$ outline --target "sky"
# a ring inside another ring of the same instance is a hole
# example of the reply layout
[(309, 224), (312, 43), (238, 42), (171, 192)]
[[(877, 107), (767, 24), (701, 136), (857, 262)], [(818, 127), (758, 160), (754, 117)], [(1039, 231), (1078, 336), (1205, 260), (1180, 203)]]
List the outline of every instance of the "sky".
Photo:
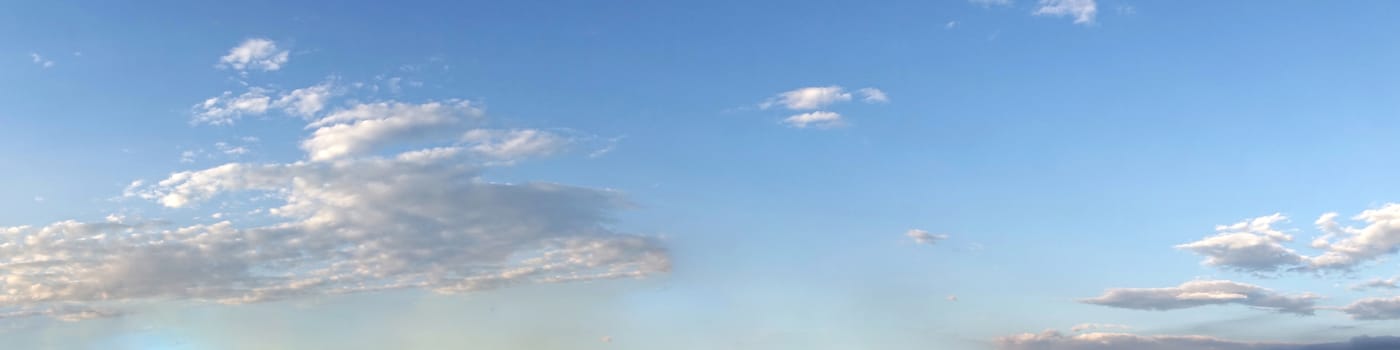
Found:
[(1389, 349), (1400, 347), (1400, 187), (1394, 186), (1400, 142), (1400, 52), (1396, 2), (1058, 0), (594, 2), (523, 2), (144, 2), (15, 1), (0, 5), (0, 349), (972, 349), (976, 350)]

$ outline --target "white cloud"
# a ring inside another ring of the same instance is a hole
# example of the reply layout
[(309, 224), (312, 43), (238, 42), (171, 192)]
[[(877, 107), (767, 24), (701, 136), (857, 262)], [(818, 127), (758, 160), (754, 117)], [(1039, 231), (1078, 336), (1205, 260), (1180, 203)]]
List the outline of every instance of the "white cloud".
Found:
[(236, 96), (227, 91), (220, 96), (207, 99), (203, 102), (194, 106), (194, 117), (191, 122), (195, 124), (222, 125), (231, 125), (237, 120), (245, 116), (253, 116), (265, 114), (273, 102), (267, 94), (271, 91), (255, 87), (244, 93)]
[(959, 23), (958, 21), (950, 21), (945, 24), (945, 29), (953, 29), (957, 27)]
[[(278, 205), (253, 210), (267, 213), (274, 223), (243, 226), (231, 221), (186, 226), (114, 216), (99, 222), (63, 221), (40, 227), (0, 227), (0, 268), (7, 272), (0, 281), (0, 312), (43, 316), (42, 310), (67, 306), (90, 310), (148, 300), (178, 300), (244, 303), (312, 295), (343, 294), (395, 289), (422, 289), (448, 294), (523, 284), (640, 277), (669, 271), (669, 256), (656, 239), (613, 231), (608, 224), (614, 213), (630, 204), (619, 193), (550, 183), (504, 183), (485, 181), (480, 176), (486, 168), (461, 147), (434, 145), (434, 141), (457, 141), (405, 130), (480, 116), (480, 111), (463, 100), (443, 103), (408, 104), (396, 102), (368, 103), (335, 113), (311, 124), (314, 131), (304, 143), (309, 158), (322, 159), (318, 152), (341, 149), (324, 160), (266, 164), (232, 163), (201, 170), (177, 172), (156, 183), (134, 182), (123, 193), (179, 209), (225, 198), (269, 197), (281, 200)], [(55, 317), (81, 318), (101, 316), (99, 310), (50, 314)], [(409, 147), (407, 151), (385, 155), (369, 154), (377, 147)], [(344, 130), (333, 137), (323, 130)]]
[(261, 38), (254, 38), (246, 40), (239, 45), (231, 49), (228, 54), (220, 58), (218, 68), (229, 68), (240, 71), (252, 70), (273, 71), (278, 70), (289, 61), (289, 51), (278, 48), (274, 41)]
[(567, 138), (551, 132), (532, 129), (495, 130), (491, 129), (473, 129), (463, 135), (462, 140), (469, 144), (468, 150), (485, 157), (508, 162), (532, 157), (552, 155), (562, 149), (570, 142)]
[(311, 118), (324, 109), (331, 98), (338, 94), (333, 88), (331, 83), (328, 82), (295, 90), (282, 94), (280, 98), (274, 103), (274, 106), (285, 109), (288, 114), (300, 116), (304, 118)]
[(30, 54), (32, 62), (44, 68), (50, 68), (56, 64), (51, 60), (46, 59), (37, 53), (32, 53)]
[(905, 232), (905, 236), (913, 240), (918, 244), (935, 244), (940, 241), (948, 239), (950, 237), (945, 234), (933, 234), (927, 231), (919, 229), (911, 229)]
[(887, 103), (890, 101), (887, 95), (880, 89), (867, 87), (857, 91), (863, 96), (862, 101), (868, 103)]
[(846, 126), (846, 124), (841, 115), (837, 113), (825, 111), (814, 111), (790, 116), (784, 119), (783, 123), (792, 127), (801, 128), (815, 127), (816, 128), (834, 128)]
[(1358, 320), (1391, 320), (1400, 319), (1400, 296), (1385, 298), (1366, 298), (1358, 300), (1344, 307), (1337, 309), (1347, 314), (1352, 318)]
[[(226, 91), (220, 96), (210, 98), (194, 106), (192, 124), (231, 125), (242, 117), (263, 115), (274, 109), (281, 109), (287, 114), (309, 119), (326, 108), (332, 98), (340, 94), (331, 82), (326, 82), (317, 85), (296, 89), (279, 94), (272, 88), (250, 87), (248, 91), (236, 96), (230, 91)], [(278, 95), (274, 100), (273, 95)]]
[[(1311, 267), (1317, 269), (1348, 269), (1357, 265), (1396, 253), (1400, 248), (1400, 204), (1388, 203), (1380, 208), (1367, 210), (1352, 218), (1367, 224), (1363, 227), (1343, 226), (1336, 222), (1336, 213), (1323, 214), (1315, 223), (1324, 232), (1324, 236), (1313, 242), (1313, 247), (1326, 250), (1323, 254), (1308, 259)], [(1334, 237), (1341, 237), (1335, 242), (1330, 242)]]
[(1358, 337), (1345, 342), (1308, 344), (1273, 342), (1254, 342), (1236, 341), (1201, 335), (1152, 335), (1148, 336), (1118, 333), (1089, 333), (1066, 335), (1053, 330), (1040, 333), (1028, 333), (998, 338), (995, 342), (996, 348), (1002, 350), (1198, 350), (1203, 349), (1224, 350), (1372, 350), (1400, 348), (1400, 337)]
[(1073, 17), (1076, 24), (1089, 24), (1093, 23), (1097, 12), (1097, 5), (1095, 0), (1039, 0), (1037, 7), (1033, 13), (1034, 15), (1053, 16), (1059, 17), (1064, 16)]
[(1130, 326), (1115, 324), (1083, 323), (1072, 327), (1070, 331), (1078, 333), (1091, 330), (1106, 330), (1111, 329), (1124, 330), (1131, 329)]
[(1292, 241), (1293, 237), (1274, 228), (1275, 224), (1286, 221), (1288, 219), (1280, 214), (1260, 217), (1230, 225), (1216, 226), (1217, 235), (1194, 242), (1176, 246), (1176, 248), (1190, 251), (1208, 257), (1202, 264), (1253, 272), (1265, 272), (1274, 271), (1281, 267), (1298, 264), (1305, 258), (1294, 251), (1283, 246), (1283, 243)]
[(1302, 315), (1313, 315), (1315, 308), (1315, 301), (1322, 297), (1309, 293), (1294, 295), (1283, 295), (1267, 289), (1253, 285), (1224, 280), (1198, 280), (1187, 282), (1175, 287), (1157, 288), (1123, 288), (1106, 290), (1102, 296), (1080, 300), (1084, 303), (1121, 308), (1144, 310), (1171, 310), (1213, 305), (1238, 304), (1284, 313), (1290, 313)]
[(1199, 241), (1176, 246), (1208, 257), (1204, 263), (1208, 265), (1255, 272), (1273, 271), (1282, 268), (1294, 271), (1350, 270), (1362, 264), (1380, 259), (1400, 251), (1400, 204), (1389, 203), (1379, 208), (1364, 211), (1352, 219), (1366, 223), (1362, 227), (1345, 226), (1337, 221), (1338, 213), (1322, 214), (1315, 224), (1324, 234), (1311, 242), (1310, 247), (1324, 251), (1314, 256), (1304, 255), (1282, 246), (1293, 238), (1271, 226), (1287, 219), (1277, 214), (1217, 228), (1219, 234)]
[(232, 145), (226, 142), (218, 142), (214, 145), (220, 152), (230, 156), (239, 156), (247, 154), (251, 152), (251, 150), (244, 146), (240, 146)]
[(1014, 2), (1011, 0), (969, 0), (971, 3), (984, 6), (1009, 6)]
[(447, 136), (461, 125), (480, 118), (483, 111), (466, 100), (451, 100), (444, 102), (432, 102), (421, 104), (410, 104), (395, 102), (384, 102), (355, 105), (347, 109), (334, 112), (310, 124), (307, 128), (316, 128), (311, 137), (303, 141), (301, 145), (312, 161), (322, 161), (367, 153), (387, 144), (416, 139), (437, 140)]
[(807, 87), (781, 93), (761, 103), (759, 108), (766, 109), (776, 106), (782, 106), (791, 110), (807, 110), (818, 109), (836, 103), (850, 101), (853, 97), (841, 87), (833, 85), (822, 87)]

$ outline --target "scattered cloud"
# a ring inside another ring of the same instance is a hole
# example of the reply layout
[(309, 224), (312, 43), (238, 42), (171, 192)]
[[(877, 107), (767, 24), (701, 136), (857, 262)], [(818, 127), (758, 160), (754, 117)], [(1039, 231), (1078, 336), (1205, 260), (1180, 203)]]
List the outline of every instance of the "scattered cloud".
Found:
[(273, 105), (282, 108), (289, 114), (303, 117), (304, 118), (311, 118), (324, 109), (331, 98), (338, 94), (334, 89), (332, 83), (328, 82), (309, 87), (292, 90), (282, 95)]
[(956, 28), (959, 24), (959, 22), (957, 21), (949, 21), (944, 25), (945, 29), (952, 29)]
[(312, 135), (300, 144), (312, 161), (324, 161), (367, 153), (388, 144), (409, 140), (440, 140), (461, 125), (479, 119), (483, 114), (482, 110), (466, 100), (451, 100), (443, 102), (432, 102), (420, 104), (411, 104), (396, 102), (387, 102), (360, 104), (331, 113), (307, 126), (315, 129)]
[(1352, 219), (1362, 222), (1363, 226), (1345, 226), (1337, 221), (1338, 213), (1324, 213), (1314, 223), (1324, 234), (1311, 242), (1310, 247), (1324, 251), (1316, 256), (1306, 256), (1286, 247), (1284, 243), (1292, 241), (1292, 236), (1272, 227), (1278, 223), (1286, 221), (1286, 217), (1278, 214), (1253, 219), (1232, 225), (1216, 227), (1220, 234), (1176, 247), (1206, 256), (1205, 265), (1254, 272), (1265, 272), (1283, 269), (1294, 271), (1323, 271), (1334, 270), (1347, 271), (1365, 263), (1375, 261), (1400, 251), (1400, 204), (1389, 203), (1377, 209), (1366, 210)]
[(220, 125), (231, 125), (239, 119), (245, 116), (263, 115), (272, 104), (272, 99), (268, 96), (269, 90), (255, 87), (242, 94), (236, 96), (228, 90), (219, 96), (207, 99), (203, 102), (194, 106), (194, 116), (191, 122), (195, 124)]
[(944, 299), (948, 300), (946, 301), (955, 302), (959, 300), (959, 297), (955, 295), (949, 295)]
[(1372, 289), (1400, 289), (1400, 276), (1399, 276), (1386, 279), (1375, 278), (1362, 283), (1351, 286), (1350, 289), (1358, 291)]
[(1075, 24), (1093, 24), (1097, 11), (1097, 5), (1095, 0), (1039, 0), (1036, 8), (1033, 13), (1035, 15), (1061, 17), (1072, 17)]
[(30, 53), (30, 56), (33, 63), (47, 69), (52, 67), (56, 64), (54, 61), (44, 58), (40, 54), (36, 53)]
[(760, 109), (768, 109), (778, 105), (791, 110), (807, 110), (818, 109), (835, 103), (848, 101), (852, 100), (852, 95), (841, 87), (833, 85), (822, 87), (807, 87), (781, 93), (759, 104)]
[(1221, 225), (1216, 227), (1217, 235), (1194, 242), (1176, 246), (1176, 248), (1193, 252), (1207, 257), (1203, 264), (1218, 267), (1251, 272), (1271, 272), (1283, 267), (1299, 264), (1305, 259), (1296, 252), (1283, 246), (1283, 243), (1292, 241), (1293, 237), (1272, 227), (1279, 223), (1284, 222), (1288, 219), (1279, 213), (1244, 221), (1230, 225)]
[(551, 155), (561, 150), (569, 143), (569, 139), (551, 132), (532, 129), (512, 129), (508, 130), (488, 129), (473, 129), (463, 135), (462, 140), (471, 146), (467, 148), (474, 153), (491, 159), (509, 162), (532, 157)]
[(220, 58), (217, 67), (237, 70), (243, 72), (250, 70), (273, 71), (279, 70), (289, 59), (289, 51), (278, 47), (274, 41), (262, 38), (250, 38), (230, 50), (228, 54)]
[(886, 93), (879, 89), (875, 88), (863, 88), (857, 91), (863, 96), (862, 101), (868, 103), (887, 103), (890, 101)]
[(974, 4), (984, 6), (1009, 6), (1013, 4), (1013, 0), (970, 0), (968, 1)]
[(1117, 324), (1084, 323), (1072, 327), (1071, 331), (1076, 333), (1093, 330), (1110, 330), (1114, 329), (1119, 330), (1126, 330), (1132, 328), (1129, 326)]
[(1066, 335), (1053, 330), (1040, 333), (1028, 333), (999, 338), (994, 342), (997, 349), (1004, 350), (1197, 350), (1202, 349), (1225, 350), (1375, 350), (1400, 348), (1400, 337), (1357, 337), (1345, 342), (1305, 344), (1276, 342), (1256, 342), (1236, 341), (1201, 335), (1152, 335), (1148, 336), (1117, 333), (1089, 333)]
[(1358, 300), (1344, 307), (1337, 309), (1357, 320), (1393, 320), (1400, 319), (1400, 296), (1395, 297), (1381, 298), (1366, 298)]
[(905, 232), (905, 236), (913, 240), (918, 244), (928, 244), (930, 245), (935, 244), (940, 241), (948, 239), (950, 237), (945, 234), (933, 234), (927, 231), (919, 229), (911, 229)]
[(824, 111), (814, 111), (790, 116), (782, 121), (785, 124), (797, 128), (806, 128), (810, 127), (821, 128), (836, 128), (846, 126), (847, 124), (839, 113)]
[[(312, 122), (303, 145), (311, 161), (266, 164), (230, 163), (201, 170), (176, 172), (157, 182), (134, 181), (123, 194), (179, 210), (224, 198), (273, 197), (281, 203), (255, 211), (266, 211), (277, 222), (244, 227), (231, 221), (181, 226), (162, 221), (111, 216), (100, 222), (62, 221), (43, 226), (0, 227), (0, 268), (7, 272), (0, 285), (0, 312), (74, 319), (107, 316), (100, 309), (129, 302), (153, 300), (178, 300), (242, 303), (317, 295), (344, 294), (396, 289), (424, 289), (447, 294), (524, 284), (641, 277), (668, 271), (671, 263), (665, 249), (653, 238), (617, 232), (608, 227), (612, 214), (630, 204), (617, 192), (546, 183), (504, 183), (481, 180), (486, 167), (462, 147), (433, 145), (443, 140), (420, 128), (480, 117), (481, 111), (464, 100), (415, 104), (392, 101), (361, 104)], [(378, 154), (375, 149), (409, 147), (407, 151)], [(82, 312), (47, 312), (71, 306)]]
[(1157, 288), (1126, 288), (1108, 289), (1102, 296), (1079, 300), (1084, 303), (1121, 308), (1144, 310), (1171, 310), (1213, 305), (1238, 304), (1283, 313), (1289, 313), (1301, 315), (1312, 315), (1316, 309), (1315, 302), (1320, 296), (1309, 293), (1294, 295), (1283, 295), (1267, 289), (1253, 285), (1224, 280), (1198, 280), (1187, 282), (1175, 287)]

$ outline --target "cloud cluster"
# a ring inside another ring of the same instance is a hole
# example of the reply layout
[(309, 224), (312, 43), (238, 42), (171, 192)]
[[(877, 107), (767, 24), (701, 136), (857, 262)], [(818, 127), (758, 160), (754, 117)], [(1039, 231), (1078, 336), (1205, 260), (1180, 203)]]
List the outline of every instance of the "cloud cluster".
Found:
[(1187, 282), (1175, 287), (1157, 288), (1128, 288), (1108, 289), (1102, 296), (1080, 300), (1085, 303), (1122, 308), (1144, 310), (1170, 310), (1212, 305), (1239, 304), (1284, 313), (1304, 315), (1312, 315), (1316, 309), (1315, 302), (1322, 297), (1313, 294), (1283, 295), (1267, 289), (1253, 285), (1223, 280), (1198, 280)]
[(495, 183), (480, 178), (489, 167), (482, 158), (504, 159), (547, 154), (561, 139), (549, 133), (527, 129), (459, 131), (467, 126), (481, 123), (483, 111), (467, 100), (415, 104), (392, 101), (356, 104), (309, 123), (310, 135), (301, 142), (307, 160), (272, 164), (231, 163), (201, 170), (177, 172), (155, 183), (134, 182), (125, 195), (152, 200), (171, 208), (187, 208), (223, 198), (266, 196), (280, 199), (280, 204), (262, 209), (275, 224), (245, 227), (230, 221), (176, 227), (166, 222), (112, 217), (103, 222), (63, 221), (40, 227), (0, 227), (0, 269), (6, 271), (0, 287), (0, 312), (71, 319), (113, 314), (101, 308), (132, 301), (168, 299), (242, 303), (311, 295), (341, 294), (392, 289), (419, 289), (455, 293), (514, 285), (646, 276), (670, 270), (668, 254), (654, 238), (616, 232), (608, 227), (612, 213), (630, 205), (619, 193), (550, 183)]
[(210, 98), (192, 107), (193, 117), (190, 123), (212, 125), (231, 125), (242, 117), (263, 115), (274, 109), (280, 109), (289, 115), (305, 118), (312, 118), (327, 107), (331, 98), (339, 94), (332, 83), (326, 82), (312, 86), (279, 93), (273, 88), (251, 87), (242, 94), (234, 95), (232, 91), (225, 91), (222, 95)]
[(1254, 342), (1236, 341), (1200, 335), (1152, 335), (1148, 336), (1118, 333), (1089, 333), (1066, 335), (1053, 330), (1040, 333), (1027, 333), (999, 338), (995, 340), (995, 348), (1003, 350), (1198, 350), (1202, 349), (1225, 350), (1376, 350), (1400, 348), (1400, 337), (1357, 337), (1345, 342), (1304, 344), (1273, 342)]
[(1254, 272), (1266, 272), (1279, 270), (1306, 271), (1350, 270), (1365, 263), (1377, 260), (1400, 251), (1400, 204), (1390, 203), (1378, 208), (1364, 211), (1352, 219), (1365, 223), (1362, 227), (1346, 226), (1337, 221), (1338, 213), (1328, 213), (1321, 216), (1314, 224), (1325, 234), (1311, 242), (1310, 246), (1323, 252), (1314, 256), (1305, 255), (1283, 246), (1293, 238), (1274, 228), (1275, 224), (1286, 221), (1285, 216), (1278, 214), (1257, 218), (1232, 225), (1217, 227), (1218, 234), (1198, 241), (1180, 245), (1176, 247), (1206, 256), (1205, 265)]
[(1073, 18), (1075, 24), (1093, 24), (1097, 13), (1097, 5), (1095, 0), (1039, 0), (1033, 15), (1063, 17), (1067, 16)]
[(230, 50), (228, 54), (220, 58), (217, 67), (245, 71), (249, 70), (276, 71), (289, 61), (289, 51), (279, 48), (274, 41), (262, 38), (252, 38), (244, 41)]
[[(839, 113), (829, 111), (819, 110), (838, 103), (851, 101), (854, 95), (840, 86), (830, 86), (806, 87), (780, 93), (760, 103), (758, 108), (765, 109), (780, 107), (794, 111), (812, 111), (792, 115), (782, 120), (784, 124), (797, 128), (832, 128), (844, 126), (848, 124)], [(888, 103), (890, 100), (887, 94), (880, 89), (868, 87), (857, 90), (854, 94), (859, 94), (863, 103)]]

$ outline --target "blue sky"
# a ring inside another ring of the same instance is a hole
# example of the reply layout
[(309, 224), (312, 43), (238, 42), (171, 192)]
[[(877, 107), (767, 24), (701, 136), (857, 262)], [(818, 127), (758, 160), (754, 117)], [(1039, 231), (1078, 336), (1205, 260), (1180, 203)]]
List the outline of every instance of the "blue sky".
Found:
[(114, 349), (488, 348), (493, 349), (1019, 349), (1366, 348), (1366, 342), (1392, 342), (1400, 323), (1395, 257), (1400, 241), (1400, 188), (1393, 187), (1400, 111), (1396, 2), (1364, 1), (1325, 6), (1301, 1), (953, 0), (932, 2), (410, 2), (402, 3), (170, 2), (119, 4), (54, 1), (0, 4), (0, 275), (0, 347)]

